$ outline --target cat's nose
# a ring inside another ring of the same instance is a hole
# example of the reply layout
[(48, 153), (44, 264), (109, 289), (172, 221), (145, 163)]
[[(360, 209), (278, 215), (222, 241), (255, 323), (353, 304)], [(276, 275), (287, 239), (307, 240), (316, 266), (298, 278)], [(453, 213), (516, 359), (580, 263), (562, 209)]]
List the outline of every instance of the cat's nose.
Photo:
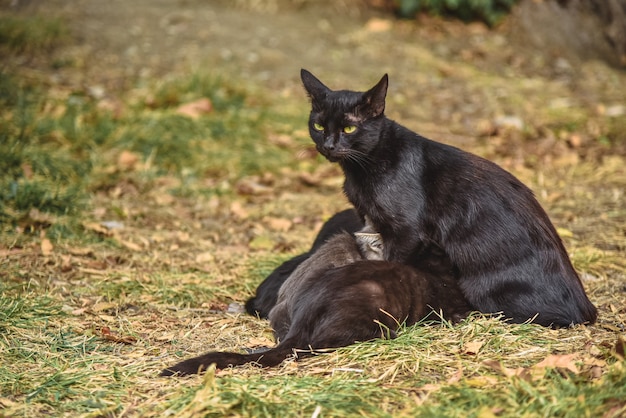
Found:
[(336, 147), (335, 146), (334, 142), (330, 141), (326, 141), (323, 145), (323, 149), (326, 151), (334, 151)]

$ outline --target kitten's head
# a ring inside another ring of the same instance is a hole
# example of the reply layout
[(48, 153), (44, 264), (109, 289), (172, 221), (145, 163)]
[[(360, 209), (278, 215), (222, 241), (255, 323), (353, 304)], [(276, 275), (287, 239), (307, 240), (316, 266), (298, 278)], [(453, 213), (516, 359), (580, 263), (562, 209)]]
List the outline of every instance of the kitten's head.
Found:
[(312, 108), (309, 120), (309, 126), (310, 134), (316, 145), (317, 150), (329, 160), (333, 162), (350, 160), (361, 164), (367, 160), (367, 155), (377, 144), (379, 136), (379, 123), (384, 115), (385, 100), (388, 84), (388, 78), (386, 73), (374, 87), (365, 92), (359, 92), (343, 90), (331, 90), (307, 70), (301, 69), (301, 78), (304, 86), (311, 100)]
[(383, 241), (381, 235), (377, 233), (365, 232), (356, 232), (354, 235), (360, 252), (364, 259), (371, 260), (384, 260), (384, 250)]

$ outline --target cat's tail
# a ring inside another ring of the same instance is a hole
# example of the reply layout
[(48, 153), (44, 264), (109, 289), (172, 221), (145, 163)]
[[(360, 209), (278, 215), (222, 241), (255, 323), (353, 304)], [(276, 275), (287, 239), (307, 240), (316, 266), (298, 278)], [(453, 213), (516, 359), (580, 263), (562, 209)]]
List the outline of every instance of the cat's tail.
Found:
[(163, 370), (159, 376), (188, 375), (201, 373), (207, 369), (211, 364), (215, 364), (217, 369), (222, 369), (234, 366), (243, 365), (249, 363), (254, 363), (263, 367), (271, 367), (276, 366), (294, 353), (295, 345), (293, 340), (285, 340), (270, 350), (260, 353), (244, 354), (228, 352), (212, 352), (196, 357), (185, 360)]

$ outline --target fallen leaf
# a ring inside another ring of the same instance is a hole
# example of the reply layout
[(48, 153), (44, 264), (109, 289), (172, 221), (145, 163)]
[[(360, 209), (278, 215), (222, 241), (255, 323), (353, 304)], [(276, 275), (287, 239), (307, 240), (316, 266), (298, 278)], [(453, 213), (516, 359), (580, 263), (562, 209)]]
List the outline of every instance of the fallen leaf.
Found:
[(108, 310), (116, 307), (117, 305), (113, 303), (109, 302), (99, 302), (92, 306), (91, 309), (94, 312), (100, 312)]
[(247, 219), (249, 215), (247, 211), (243, 206), (241, 202), (237, 201), (235, 201), (231, 204), (230, 209), (230, 210), (233, 216), (239, 220), (243, 220)]
[(471, 387), (481, 388), (482, 387), (493, 386), (498, 383), (498, 379), (494, 377), (488, 376), (479, 376), (477, 377), (465, 380), (466, 383)]
[(129, 344), (133, 344), (137, 342), (137, 338), (128, 335), (126, 336), (120, 336), (112, 332), (109, 327), (103, 327), (101, 330), (101, 335), (105, 340), (114, 342), (118, 343)]
[(23, 176), (27, 179), (31, 179), (33, 176), (33, 172), (32, 165), (28, 163), (23, 163), (21, 166), (23, 172)]
[(78, 270), (83, 273), (91, 275), (103, 276), (105, 273), (99, 270), (88, 268), (79, 267), (79, 269)]
[(112, 323), (112, 322), (116, 322), (116, 317), (114, 316), (102, 314), (97, 316), (104, 321)]
[(82, 266), (87, 269), (102, 270), (106, 269), (110, 266), (105, 261), (101, 260), (84, 260)]
[(456, 383), (460, 381), (463, 375), (463, 371), (462, 367), (459, 366), (458, 370), (447, 380), (447, 384), (452, 384)]
[(136, 166), (140, 159), (139, 155), (130, 151), (124, 150), (119, 156), (117, 162), (118, 168), (123, 171), (129, 171), (134, 170)]
[(538, 369), (530, 369), (521, 367), (513, 369), (503, 366), (499, 361), (495, 360), (485, 360), (482, 364), (502, 374), (507, 377), (517, 377), (523, 380), (528, 382), (542, 378), (544, 374), (545, 369), (542, 368)]
[(185, 116), (189, 117), (193, 119), (197, 119), (204, 114), (209, 114), (212, 110), (212, 105), (211, 101), (207, 98), (203, 98), (181, 105), (176, 109), (176, 113)]
[(247, 178), (244, 178), (237, 182), (236, 187), (238, 193), (242, 195), (265, 195), (270, 194), (274, 191), (272, 188), (262, 184), (255, 179), (251, 177)]
[(567, 140), (568, 144), (573, 148), (580, 148), (583, 142), (583, 139), (581, 135), (577, 133), (572, 133)]
[(69, 247), (71, 248), (67, 248), (67, 250), (70, 254), (78, 256), (84, 256), (93, 255), (93, 250), (89, 248), (77, 248)]
[(203, 307), (209, 306), (208, 307), (210, 311), (219, 312), (225, 312), (229, 306), (224, 303), (212, 303), (208, 304), (202, 304)]
[(81, 308), (73, 310), (70, 313), (75, 316), (79, 316), (84, 314), (87, 310), (87, 308)]
[(68, 272), (72, 270), (72, 258), (70, 255), (66, 255), (61, 257), (62, 262), (61, 263), (61, 271), (64, 272)]
[(317, 186), (321, 183), (323, 179), (322, 180), (321, 176), (305, 172), (303, 172), (298, 174), (299, 179), (304, 185), (309, 186)]
[(107, 236), (111, 236), (113, 235), (112, 231), (107, 228), (99, 223), (91, 222), (84, 222), (82, 225), (85, 229), (94, 232)]
[(464, 343), (463, 349), (463, 353), (468, 354), (477, 354), (484, 343), (481, 341), (472, 341), (465, 344)]
[(495, 360), (486, 360), (482, 362), (483, 365), (492, 369), (502, 374), (507, 377), (511, 377), (519, 374), (522, 368), (513, 369), (503, 366), (499, 361)]
[(622, 336), (618, 336), (617, 339), (614, 349), (615, 349), (615, 353), (620, 359), (624, 360), (626, 357), (626, 341)]
[(130, 241), (125, 240), (121, 239), (116, 239), (117, 242), (128, 249), (132, 251), (138, 252), (142, 251), (142, 247), (141, 246)]
[(156, 193), (154, 197), (154, 201), (159, 205), (163, 205), (168, 206), (175, 202), (176, 199), (171, 194), (167, 193)]
[(271, 347), (275, 345), (275, 342), (267, 338), (263, 337), (252, 337), (252, 338), (248, 340), (248, 344), (252, 346), (259, 347)]
[(576, 374), (578, 374), (579, 370), (574, 361), (579, 355), (575, 354), (557, 355), (550, 355), (540, 362), (534, 365), (533, 368), (537, 369), (542, 368), (563, 368), (571, 371)]
[(587, 374), (589, 378), (594, 379), (598, 379), (602, 377), (603, 372), (603, 368), (598, 366), (593, 366), (588, 370)]
[(195, 262), (200, 263), (209, 263), (214, 261), (215, 259), (213, 252), (204, 252), (196, 255), (195, 260)]
[(165, 334), (160, 336), (154, 337), (153, 336), (154, 340), (159, 341), (170, 341), (174, 340), (177, 336), (177, 334), (175, 333), (168, 333), (170, 334)]
[(178, 231), (176, 234), (176, 239), (182, 242), (187, 242), (190, 240), (191, 236), (188, 232)]
[(10, 248), (12, 249), (4, 250), (0, 250), (0, 257), (6, 257), (8, 256), (22, 254), (26, 252), (24, 249), (18, 248)]
[(385, 32), (389, 31), (392, 27), (392, 22), (388, 19), (372, 18), (366, 22), (365, 28), (368, 32), (375, 33)]
[(293, 223), (289, 220), (284, 218), (278, 218), (268, 217), (263, 220), (266, 222), (270, 229), (277, 231), (286, 232), (290, 229)]
[(52, 254), (54, 248), (52, 244), (49, 239), (45, 238), (41, 241), (41, 249), (42, 253), (44, 256), (48, 256)]
[(284, 134), (273, 134), (275, 135), (270, 135), (268, 138), (268, 142), (272, 144), (276, 145), (282, 148), (286, 148), (291, 146), (295, 143), (294, 142), (291, 136)]

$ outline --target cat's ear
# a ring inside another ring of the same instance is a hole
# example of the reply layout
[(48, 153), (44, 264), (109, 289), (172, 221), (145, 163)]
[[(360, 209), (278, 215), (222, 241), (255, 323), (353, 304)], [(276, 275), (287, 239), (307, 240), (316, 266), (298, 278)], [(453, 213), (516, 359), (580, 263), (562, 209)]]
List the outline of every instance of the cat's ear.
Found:
[(360, 106), (360, 111), (370, 117), (376, 117), (382, 115), (385, 109), (385, 100), (388, 87), (388, 76), (386, 73), (375, 86), (363, 94), (363, 99), (364, 103)]
[(377, 233), (357, 232), (353, 234), (354, 236), (362, 256), (369, 260), (384, 260), (384, 244), (381, 235)]
[(327, 87), (318, 79), (311, 73), (305, 69), (301, 69), (301, 79), (306, 90), (308, 94), (312, 101), (319, 101), (324, 99), (329, 91), (332, 91)]

